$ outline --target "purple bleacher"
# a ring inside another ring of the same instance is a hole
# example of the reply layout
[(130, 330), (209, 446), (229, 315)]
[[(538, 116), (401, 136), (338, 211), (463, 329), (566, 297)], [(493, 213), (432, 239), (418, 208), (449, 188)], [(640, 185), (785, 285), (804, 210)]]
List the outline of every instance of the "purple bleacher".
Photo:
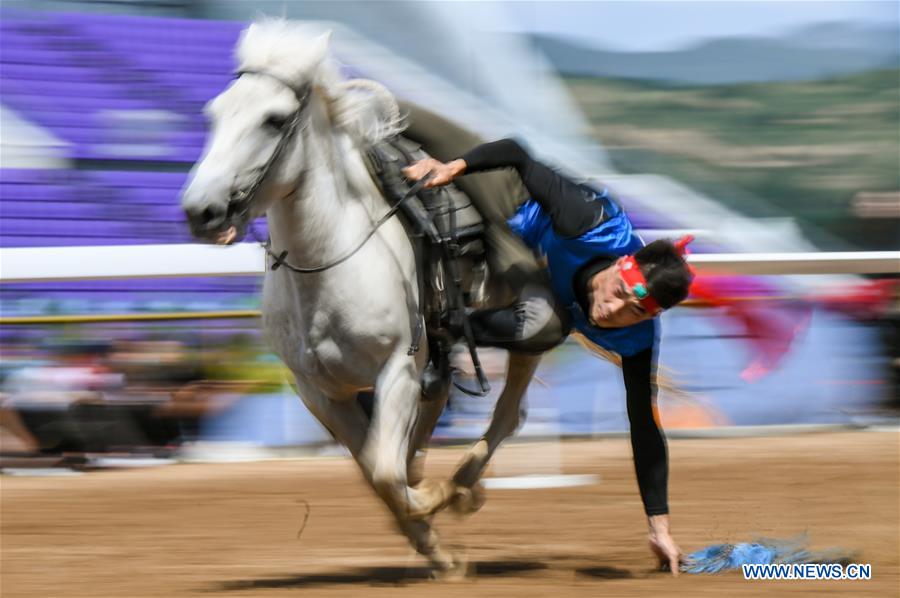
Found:
[[(122, 92), (118, 84), (96, 81), (70, 81), (65, 83), (65, 92), (68, 97), (82, 97), (102, 100), (121, 97)], [(27, 84), (29, 92), (47, 96), (52, 96), (59, 93), (60, 82), (53, 80), (29, 80)]]
[(3, 219), (46, 219), (48, 214), (52, 214), (55, 218), (62, 219), (100, 220), (106, 218), (110, 207), (101, 205), (59, 201), (42, 201), (12, 200), (4, 199), (0, 207), (0, 213)]
[(73, 113), (82, 118), (84, 113), (95, 113), (113, 110), (144, 110), (154, 108), (142, 100), (130, 98), (115, 98), (109, 99), (99, 106), (96, 98), (90, 98), (68, 97), (62, 100), (59, 96), (49, 97), (44, 95), (23, 93), (14, 93), (9, 89), (7, 80), (2, 80), (4, 95), (4, 103), (28, 116), (34, 116), (35, 121), (43, 125), (39, 116), (41, 112), (64, 111)]
[(126, 160), (130, 159), (139, 160), (163, 160), (186, 163), (193, 163), (200, 157), (202, 150), (201, 146), (170, 149), (164, 154), (147, 154), (140, 152), (136, 155), (123, 156), (116, 146), (98, 147), (89, 147), (81, 146), (73, 153), (73, 157), (88, 160), (107, 160), (111, 159), (120, 160)]
[(36, 184), (41, 185), (66, 185), (70, 183), (77, 174), (71, 171), (59, 169), (53, 170), (32, 169), (27, 168), (25, 169), (4, 169), (0, 170), (0, 183)]
[[(190, 242), (187, 230), (181, 232), (175, 227), (155, 226), (155, 223), (135, 222), (112, 220), (75, 220), (66, 218), (54, 219), (46, 218), (37, 220), (30, 218), (9, 218), (5, 216), (0, 221), (0, 236), (4, 237), (4, 246), (14, 246), (6, 242), (11, 239), (27, 239), (33, 236), (42, 238), (51, 237), (57, 239), (82, 239), (82, 245), (90, 245), (100, 242), (112, 242), (117, 240), (119, 244), (129, 244), (134, 239), (146, 239), (152, 242), (172, 242), (176, 239), (182, 242)], [(52, 245), (61, 245), (57, 242)]]
[[(200, 155), (207, 127), (201, 115), (203, 105), (229, 85), (234, 67), (233, 48), (245, 23), (123, 15), (13, 11), (6, 10), (0, 20), (0, 82), (4, 89), (4, 103), (71, 144), (67, 152), (74, 159), (194, 162)], [(127, 124), (108, 117), (111, 112), (144, 111), (165, 111), (181, 118), (166, 130), (161, 130), (154, 139), (147, 139), (141, 130), (130, 136)]]
[(180, 189), (185, 183), (187, 175), (183, 173), (152, 172), (96, 171), (83, 173), (87, 180), (98, 185), (107, 185), (119, 187), (158, 188)]
[(102, 221), (113, 219), (137, 222), (184, 223), (184, 215), (177, 203), (145, 204), (126, 204), (75, 202), (52, 202), (4, 200), (0, 212), (3, 219), (37, 219), (45, 221), (50, 213), (56, 220), (89, 220), (98, 222), (98, 228), (102, 227)]
[(246, 299), (247, 303), (255, 303), (255, 294), (259, 291), (261, 280), (257, 277), (236, 277), (215, 279), (197, 278), (161, 279), (126, 281), (56, 282), (17, 284), (4, 285), (4, 300), (18, 300), (36, 296), (46, 300), (64, 300), (75, 295), (81, 300), (100, 300), (113, 298), (118, 301), (126, 301), (139, 303), (152, 300), (159, 301), (169, 298), (173, 301), (182, 300), (186, 297), (195, 297), (206, 301), (218, 299)]
[[(69, 144), (68, 155), (75, 159), (162, 161), (192, 163), (199, 157), (207, 131), (201, 107), (230, 83), (234, 67), (232, 50), (244, 23), (75, 13), (68, 14), (4, 10), (0, 24), (0, 75), (4, 104)], [(0, 244), (4, 247), (52, 247), (193, 242), (177, 201), (186, 173), (40, 170), (0, 170)], [(3, 285), (2, 306), (40, 304), (43, 300), (103, 310), (102, 304), (138, 309), (147, 304), (178, 303), (190, 307), (191, 297), (201, 295), (206, 305), (253, 301), (258, 291), (259, 277), (235, 278), (20, 284)], [(171, 114), (168, 126), (142, 125), (142, 119), (159, 114)], [(257, 228), (265, 236), (265, 224)]]
[(71, 201), (72, 193), (70, 188), (64, 185), (23, 183), (14, 183), (2, 181), (0, 185), (0, 211), (5, 217), (6, 201), (31, 201), (39, 206), (44, 202), (64, 202)]
[[(232, 51), (243, 23), (71, 13), (37, 13), (5, 11), (0, 26), (0, 81), (4, 89), (4, 103), (71, 144), (69, 151), (72, 158), (193, 162), (199, 157), (205, 137), (205, 123), (201, 115), (202, 105), (228, 85), (234, 65)], [(126, 111), (154, 111), (173, 114), (177, 118), (149, 139), (147, 130), (131, 130)]]
[[(4, 247), (56, 247), (94, 245), (131, 245), (193, 242), (179, 204), (179, 195), (188, 175), (182, 173), (107, 171), (23, 170), (0, 170), (0, 244)], [(267, 230), (263, 221), (255, 226), (263, 236)]]
[(62, 81), (73, 81), (77, 82), (82, 81), (83, 75), (82, 69), (77, 67), (62, 66), (58, 66), (51, 64), (29, 64), (27, 65), (4, 62), (3, 69), (3, 79), (26, 80), (51, 80), (58, 83)]

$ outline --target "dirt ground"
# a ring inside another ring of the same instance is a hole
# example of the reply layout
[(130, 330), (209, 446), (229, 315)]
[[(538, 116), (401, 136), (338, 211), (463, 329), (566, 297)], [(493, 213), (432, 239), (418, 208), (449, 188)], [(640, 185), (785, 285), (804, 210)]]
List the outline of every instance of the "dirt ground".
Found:
[[(535, 469), (598, 474), (599, 482), (590, 486), (536, 490), (491, 490), (483, 510), (465, 520), (446, 513), (436, 520), (445, 542), (466, 551), (475, 572), (464, 582), (432, 582), (422, 561), (404, 543), (348, 458), (300, 459), (234, 464), (187, 464), (140, 470), (94, 472), (72, 478), (2, 477), (1, 596), (47, 596), (305, 596), (608, 596), (807, 595), (900, 596), (900, 468), (897, 432), (844, 432), (784, 437), (670, 440), (672, 521), (675, 538), (686, 552), (724, 541), (745, 541), (760, 537), (792, 538), (806, 531), (814, 548), (839, 547), (856, 553), (855, 562), (872, 563), (871, 581), (745, 581), (738, 572), (712, 576), (683, 575), (677, 579), (653, 570), (627, 439), (510, 445), (501, 450), (494, 474), (508, 476)], [(461, 455), (460, 448), (432, 449), (428, 473), (444, 474)], [(307, 501), (310, 517), (299, 538)]]

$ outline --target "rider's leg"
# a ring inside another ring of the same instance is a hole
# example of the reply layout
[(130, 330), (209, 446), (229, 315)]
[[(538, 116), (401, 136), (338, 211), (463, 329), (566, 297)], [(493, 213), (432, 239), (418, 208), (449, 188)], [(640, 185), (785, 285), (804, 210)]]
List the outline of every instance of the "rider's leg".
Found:
[(571, 317), (556, 301), (550, 288), (546, 285), (528, 284), (522, 291), (514, 304), (506, 308), (474, 311), (469, 317), (477, 344), (481, 346), (493, 346), (517, 352), (534, 353), (541, 353), (551, 349), (561, 343), (567, 335), (571, 327)]
[[(470, 197), (476, 208), (486, 221), (485, 239), (489, 264), (495, 280), (502, 282), (510, 293), (509, 298), (515, 296), (527, 282), (540, 275), (542, 269), (529, 249), (509, 228), (507, 221), (527, 198), (527, 193), (515, 171), (507, 169), (459, 178), (453, 183)], [(400, 101), (401, 110), (406, 116), (407, 128), (403, 131), (404, 136), (422, 145), (426, 152), (438, 159), (446, 161), (456, 158), (484, 141), (481, 137), (445, 118), (414, 104)]]
[[(438, 160), (445, 161), (454, 159), (486, 141), (480, 136), (452, 121), (413, 103), (400, 101), (401, 112), (405, 115), (406, 127), (402, 135), (421, 145), (426, 152)], [(480, 212), (493, 224), (503, 225), (528, 196), (517, 175), (511, 170), (482, 173), (477, 176), (458, 178), (453, 183), (472, 198)]]

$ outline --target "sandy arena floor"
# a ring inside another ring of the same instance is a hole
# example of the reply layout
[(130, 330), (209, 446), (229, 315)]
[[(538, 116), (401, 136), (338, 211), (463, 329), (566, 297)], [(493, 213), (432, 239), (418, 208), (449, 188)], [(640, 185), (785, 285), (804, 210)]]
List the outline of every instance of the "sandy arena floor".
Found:
[[(686, 552), (722, 541), (743, 541), (762, 536), (789, 538), (807, 531), (815, 549), (835, 546), (859, 552), (856, 561), (872, 563), (872, 581), (745, 581), (740, 574), (671, 577), (651, 570), (653, 562), (645, 544), (645, 527), (626, 439), (509, 445), (499, 455), (495, 475), (528, 474), (530, 463), (542, 461), (542, 473), (558, 462), (565, 473), (597, 473), (601, 481), (591, 486), (544, 490), (491, 490), (484, 509), (467, 519), (442, 514), (436, 522), (446, 543), (465, 547), (476, 572), (467, 580), (453, 583), (429, 581), (423, 561), (412, 553), (347, 458), (208, 465), (192, 464), (142, 470), (96, 472), (69, 478), (2, 478), (2, 597), (27, 596), (327, 596), (674, 596), (805, 595), (900, 596), (900, 492), (897, 432), (848, 432), (750, 439), (671, 440), (671, 502), (675, 538)], [(462, 453), (459, 449), (436, 449), (429, 455), (429, 474), (445, 474)], [(300, 540), (296, 537), (305, 513), (304, 500), (310, 505), (310, 517)]]

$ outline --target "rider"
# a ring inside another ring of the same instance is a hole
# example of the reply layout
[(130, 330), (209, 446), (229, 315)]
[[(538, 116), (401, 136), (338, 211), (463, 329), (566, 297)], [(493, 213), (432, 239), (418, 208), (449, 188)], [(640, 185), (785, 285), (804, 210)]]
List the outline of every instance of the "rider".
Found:
[[(656, 353), (659, 337), (658, 314), (686, 299), (693, 275), (683, 256), (687, 239), (675, 243), (660, 239), (645, 246), (634, 232), (626, 214), (607, 189), (596, 189), (574, 181), (532, 158), (516, 140), (505, 139), (477, 146), (457, 158), (444, 162), (431, 158), (418, 161), (403, 171), (411, 181), (432, 174), (427, 187), (445, 185), (462, 175), (507, 168), (514, 169), (529, 194), (508, 222), (511, 229), (533, 250), (546, 257), (551, 293), (524, 292), (510, 308), (474, 312), (471, 318), (477, 343), (511, 350), (541, 352), (559, 343), (574, 329), (603, 350), (621, 355), (634, 460), (640, 493), (648, 519), (650, 547), (662, 565), (677, 575), (681, 552), (670, 534), (667, 498), (668, 469), (666, 443), (654, 416)], [(496, 206), (483, 206), (485, 198), (472, 197), (480, 209), (496, 210)], [(421, 112), (410, 112), (414, 125)]]

